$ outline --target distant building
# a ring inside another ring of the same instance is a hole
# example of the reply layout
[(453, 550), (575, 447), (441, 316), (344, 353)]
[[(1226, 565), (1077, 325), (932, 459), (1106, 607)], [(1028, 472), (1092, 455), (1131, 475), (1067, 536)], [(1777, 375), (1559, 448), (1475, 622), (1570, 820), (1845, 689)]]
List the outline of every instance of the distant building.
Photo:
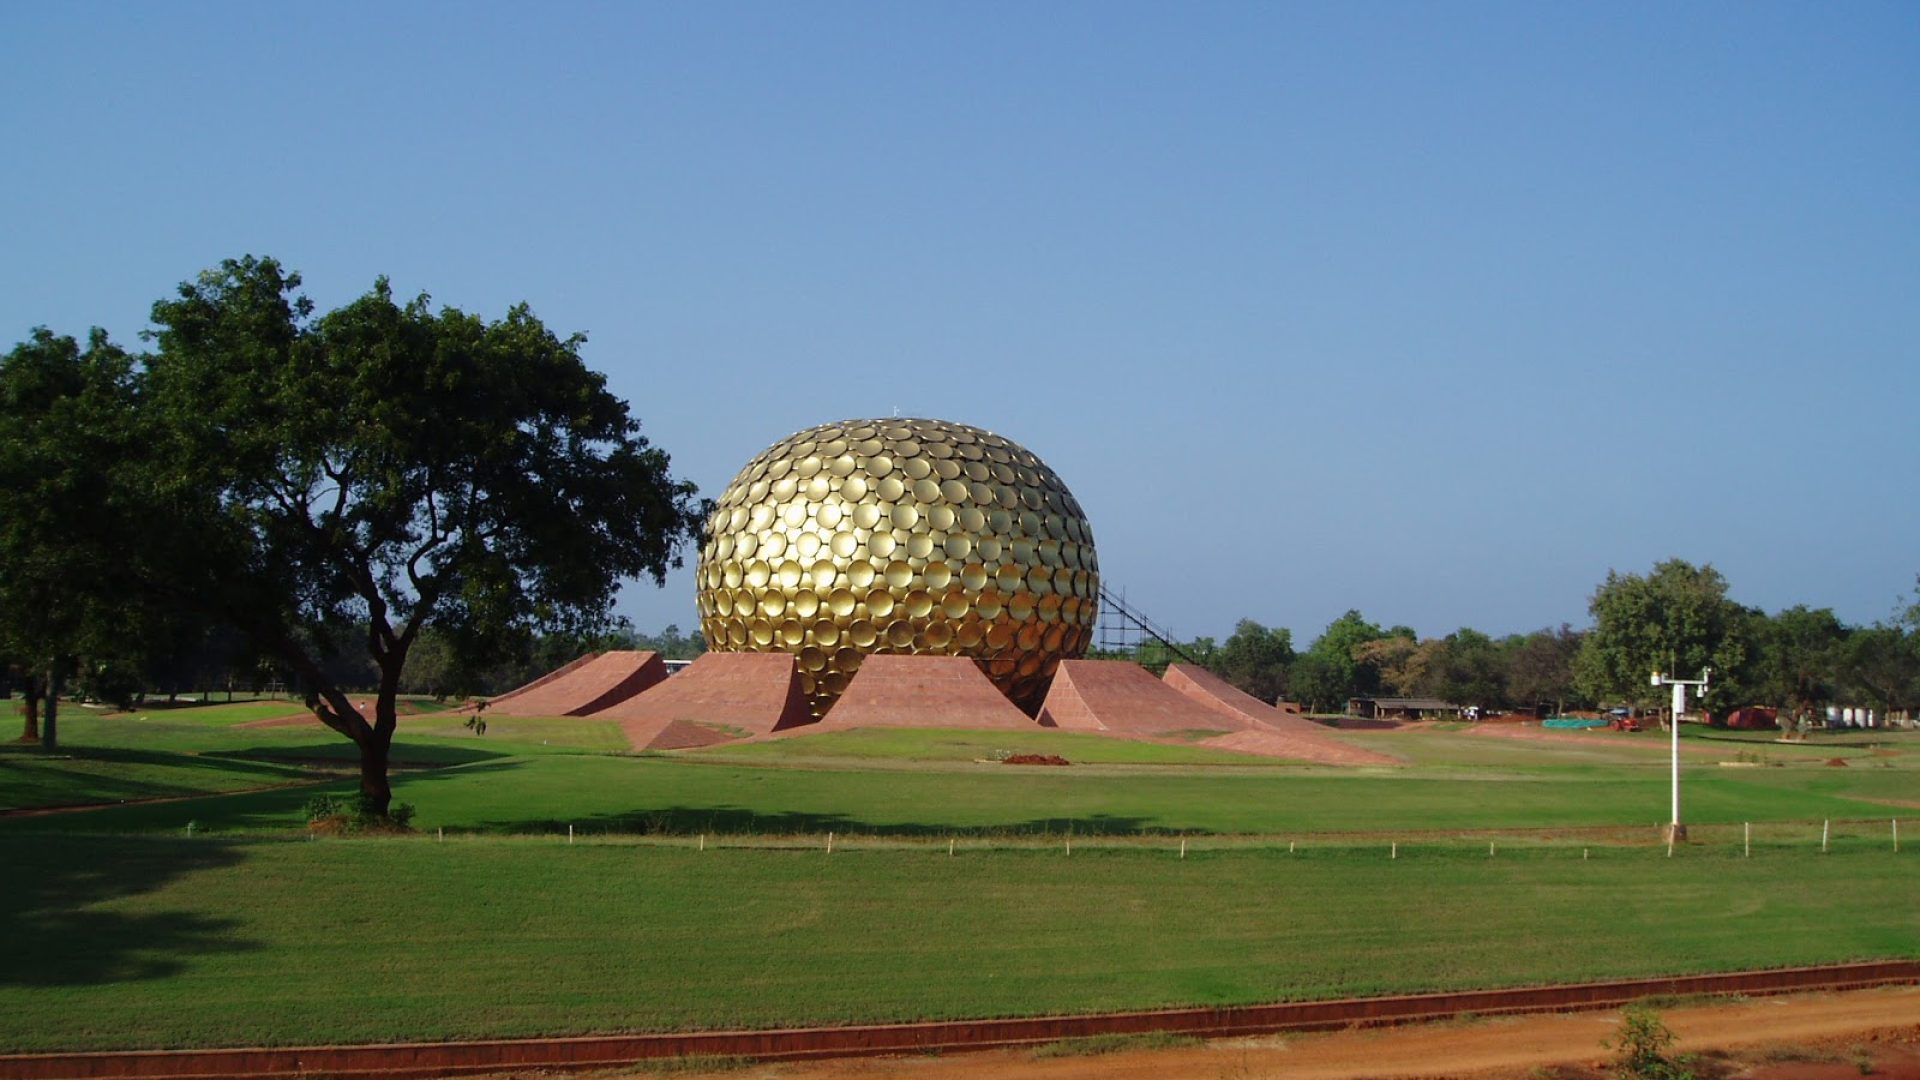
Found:
[(1463, 706), (1441, 700), (1428, 698), (1357, 697), (1349, 699), (1346, 711), (1349, 716), (1371, 719), (1431, 719), (1445, 717), (1458, 718), (1463, 712)]

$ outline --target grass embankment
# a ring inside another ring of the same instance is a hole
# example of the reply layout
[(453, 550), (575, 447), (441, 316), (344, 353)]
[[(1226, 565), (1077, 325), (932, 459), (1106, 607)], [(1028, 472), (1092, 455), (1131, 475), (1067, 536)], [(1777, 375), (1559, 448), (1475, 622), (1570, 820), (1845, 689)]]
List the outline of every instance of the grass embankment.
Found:
[(1175, 855), (1165, 850), (963, 852), (718, 850), (501, 838), (328, 841), (0, 836), (0, 907), (10, 914), (7, 963), (0, 967), (0, 1047), (8, 1050), (362, 1041), (900, 1020), (1263, 1001), (1758, 967), (1920, 954), (1915, 857), (1861, 844), (1747, 859), (1697, 853), (1670, 861), (1649, 850), (1531, 850), (1491, 859), (1455, 850), (1406, 851), (1391, 861), (1376, 847)]

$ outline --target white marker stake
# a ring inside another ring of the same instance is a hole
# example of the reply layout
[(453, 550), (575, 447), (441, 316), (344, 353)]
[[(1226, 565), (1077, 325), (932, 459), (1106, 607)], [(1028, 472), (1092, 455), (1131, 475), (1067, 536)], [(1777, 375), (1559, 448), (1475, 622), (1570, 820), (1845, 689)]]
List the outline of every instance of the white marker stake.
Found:
[(1067, 856), (1070, 856), (1072, 851), (1071, 844), (1071, 837), (1067, 836), (1065, 843), (1065, 852)]
[(1674, 838), (1672, 832), (1669, 832), (1667, 843), (1667, 857), (1671, 859), (1674, 849)]
[(827, 854), (831, 854), (833, 850), (834, 833), (830, 831), (827, 838), (826, 849)]
[(1583, 848), (1583, 861), (1589, 860), (1590, 856), (1590, 848)]
[(1181, 859), (1185, 858), (1187, 847), (1187, 840), (1183, 837), (1181, 841), (1180, 854)]
[(1397, 859), (1397, 842), (1393, 842), (1390, 849), (1390, 859)]
[(443, 827), (437, 827), (436, 832), (437, 836), (437, 840), (443, 842), (444, 840), (444, 831)]
[(574, 841), (574, 828), (572, 824), (569, 824), (568, 829), (568, 843), (571, 845)]
[(699, 835), (699, 851), (704, 852), (705, 844), (704, 832)]
[(1292, 854), (1295, 852), (1295, 842), (1290, 840), (1289, 845), (1289, 853)]
[(1827, 853), (1829, 848), (1830, 818), (1823, 821), (1822, 846), (1822, 853)]
[(949, 856), (953, 857), (955, 853), (955, 840), (950, 837), (949, 846)]
[(1491, 858), (1495, 856), (1495, 843), (1490, 841), (1489, 846), (1489, 857)]
[(1751, 852), (1751, 823), (1744, 823), (1744, 856), (1750, 858)]

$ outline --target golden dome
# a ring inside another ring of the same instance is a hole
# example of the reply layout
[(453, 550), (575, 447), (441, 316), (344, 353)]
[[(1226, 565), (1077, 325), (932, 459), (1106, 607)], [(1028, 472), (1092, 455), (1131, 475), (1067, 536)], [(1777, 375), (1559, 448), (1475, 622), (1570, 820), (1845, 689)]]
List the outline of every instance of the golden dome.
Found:
[(702, 630), (711, 648), (720, 651), (782, 651), (793, 653), (815, 717), (825, 713), (869, 653), (913, 653), (973, 656), (983, 661), (990, 678), (1020, 706), (1034, 712), (1059, 660), (1084, 654), (1098, 613), (1098, 567), (1091, 530), (1077, 501), (1050, 467), (1017, 443), (978, 428), (940, 420), (894, 418), (833, 422), (793, 434), (752, 459), (727, 487), (707, 525), (696, 578)]

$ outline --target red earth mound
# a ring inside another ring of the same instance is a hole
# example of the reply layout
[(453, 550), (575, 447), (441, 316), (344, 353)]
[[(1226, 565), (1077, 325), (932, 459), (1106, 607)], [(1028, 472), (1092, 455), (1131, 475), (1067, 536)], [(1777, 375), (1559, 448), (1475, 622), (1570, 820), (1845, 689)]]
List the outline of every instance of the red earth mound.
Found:
[(1056, 755), (1016, 754), (1001, 760), (1002, 764), (1017, 765), (1065, 766), (1072, 764), (1066, 759)]

